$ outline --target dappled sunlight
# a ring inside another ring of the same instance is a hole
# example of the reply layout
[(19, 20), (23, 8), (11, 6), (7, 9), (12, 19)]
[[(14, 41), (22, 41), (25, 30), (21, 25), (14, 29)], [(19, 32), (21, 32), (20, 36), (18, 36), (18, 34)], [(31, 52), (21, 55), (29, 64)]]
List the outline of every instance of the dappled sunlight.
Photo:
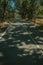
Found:
[(3, 53), (1, 51), (0, 53), (0, 57), (3, 57)]
[(43, 44), (43, 36), (36, 36), (35, 39), (39, 44)]
[(22, 33), (19, 33), (25, 35), (32, 34), (32, 32), (26, 32)]
[[(27, 48), (24, 49), (23, 47), (23, 52), (24, 50), (23, 54), (19, 54), (17, 55), (21, 57), (29, 55), (31, 56), (33, 54), (40, 55), (39, 58), (41, 58), (41, 54), (43, 57), (43, 50), (39, 49), (33, 49), (35, 48), (31, 49), (25, 49)], [(37, 56), (32, 56), (35, 58)], [(21, 50), (22, 50), (22, 49), (21, 48)], [(34, 52), (35, 52), (35, 53), (34, 54)]]
[(0, 0), (0, 65), (43, 65), (43, 1), (41, 0)]
[(38, 43), (42, 43), (43, 45), (43, 41), (38, 41)]
[[(24, 65), (25, 64), (26, 65), (26, 63), (34, 65), (32, 64), (36, 64), (40, 65), (38, 64), (42, 65), (41, 64), (43, 60), (43, 49), (31, 48), (27, 47), (29, 48), (19, 48), (16, 46), (15, 48), (12, 44), (12, 46), (10, 46), (7, 48), (3, 49), (2, 54), (3, 52), (4, 58), (4, 60), (3, 58), (5, 65), (7, 63), (9, 65), (9, 63), (14, 64), (12, 63), (17, 64), (21, 65), (20, 64)], [(5, 63), (5, 61), (6, 61), (6, 62)], [(39, 61), (40, 61), (40, 62), (39, 63)]]
[[(35, 27), (35, 28), (34, 27), (30, 28), (30, 26), (27, 26), (27, 25), (26, 26), (15, 26), (14, 24), (13, 26), (10, 26), (10, 28), (7, 30), (6, 34), (3, 36), (2, 39), (0, 40), (0, 50), (1, 50), (1, 54), (0, 55), (2, 55), (3, 54), (4, 57), (0, 57), (1, 58), (1, 62), (0, 63), (3, 63), (4, 65), (6, 65), (6, 64), (9, 65), (10, 64), (10, 65), (14, 65), (15, 64), (15, 65), (26, 65), (27, 64), (27, 65), (29, 64), (29, 65), (37, 65), (38, 64), (38, 65), (41, 65), (41, 62), (43, 64), (42, 60), (43, 61), (43, 34), (38, 31), (38, 29)], [(37, 31), (38, 31), (38, 32)], [(39, 41), (39, 42), (38, 41)], [(40, 42), (41, 41), (41, 42)], [(38, 44), (39, 43), (39, 44)]]

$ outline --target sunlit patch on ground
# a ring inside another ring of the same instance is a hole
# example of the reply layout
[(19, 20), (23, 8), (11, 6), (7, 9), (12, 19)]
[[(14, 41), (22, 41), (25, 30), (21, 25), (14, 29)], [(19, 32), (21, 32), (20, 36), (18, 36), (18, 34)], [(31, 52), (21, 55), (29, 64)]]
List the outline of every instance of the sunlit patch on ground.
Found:
[[(26, 65), (27, 63), (31, 65), (34, 64), (34, 65), (36, 64), (37, 65), (37, 63), (39, 63), (39, 61), (41, 61), (40, 64), (43, 63), (42, 61), (43, 60), (43, 43), (42, 42), (43, 42), (43, 34), (39, 32), (39, 31), (37, 32), (37, 30), (36, 27), (31, 27), (31, 25), (27, 25), (27, 24), (25, 24), (23, 25), (23, 23), (22, 24), (21, 23), (18, 23), (18, 24), (17, 23), (16, 24), (15, 23), (10, 25), (5, 34), (5, 32), (1, 39), (0, 39), (0, 49), (1, 49), (0, 56), (3, 56), (4, 53), (4, 60), (2, 59), (4, 63), (6, 63), (7, 64), (8, 63), (9, 64), (9, 63), (14, 63), (14, 64), (17, 63), (17, 65), (19, 64), (20, 65), (22, 63), (22, 65)], [(39, 34), (41, 34), (39, 35)], [(6, 62), (5, 62), (6, 61)], [(19, 63), (20, 63), (20, 64)], [(12, 65), (12, 64), (11, 65)]]

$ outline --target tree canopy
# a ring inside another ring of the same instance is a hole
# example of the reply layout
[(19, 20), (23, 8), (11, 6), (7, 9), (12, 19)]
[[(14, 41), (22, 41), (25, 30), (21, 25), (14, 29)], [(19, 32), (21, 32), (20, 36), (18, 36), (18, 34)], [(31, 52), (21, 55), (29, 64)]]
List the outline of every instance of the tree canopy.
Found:
[(14, 0), (0, 0), (0, 19), (1, 21), (9, 18), (10, 19), (14, 17), (14, 16), (15, 8), (14, 10), (15, 6)]
[[(0, 19), (1, 21), (9, 18), (10, 19), (15, 17), (15, 12), (18, 11), (18, 13), (21, 17), (21, 18), (25, 19), (26, 18), (31, 19), (35, 18), (39, 11), (39, 6), (37, 2), (40, 1), (38, 0), (0, 0)], [(41, 2), (42, 4), (43, 0), (40, 0)]]

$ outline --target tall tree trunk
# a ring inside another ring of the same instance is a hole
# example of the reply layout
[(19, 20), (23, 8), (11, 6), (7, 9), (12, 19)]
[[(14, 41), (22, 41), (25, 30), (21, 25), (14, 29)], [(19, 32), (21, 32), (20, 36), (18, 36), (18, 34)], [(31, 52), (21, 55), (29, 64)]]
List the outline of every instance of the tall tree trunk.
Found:
[(7, 5), (6, 0), (4, 0), (3, 5), (3, 20), (4, 20), (6, 13), (6, 7)]

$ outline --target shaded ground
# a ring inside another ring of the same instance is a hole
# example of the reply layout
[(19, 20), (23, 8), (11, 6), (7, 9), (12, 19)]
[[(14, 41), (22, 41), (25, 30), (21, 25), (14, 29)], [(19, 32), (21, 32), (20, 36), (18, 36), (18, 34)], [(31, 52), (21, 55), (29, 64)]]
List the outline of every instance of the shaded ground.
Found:
[(34, 27), (30, 24), (26, 24), (18, 25), (20, 24), (15, 25), (15, 22), (14, 24), (10, 26), (8, 30), (7, 29), (6, 33), (0, 41), (0, 65), (43, 65), (43, 27), (37, 28), (39, 27)]

